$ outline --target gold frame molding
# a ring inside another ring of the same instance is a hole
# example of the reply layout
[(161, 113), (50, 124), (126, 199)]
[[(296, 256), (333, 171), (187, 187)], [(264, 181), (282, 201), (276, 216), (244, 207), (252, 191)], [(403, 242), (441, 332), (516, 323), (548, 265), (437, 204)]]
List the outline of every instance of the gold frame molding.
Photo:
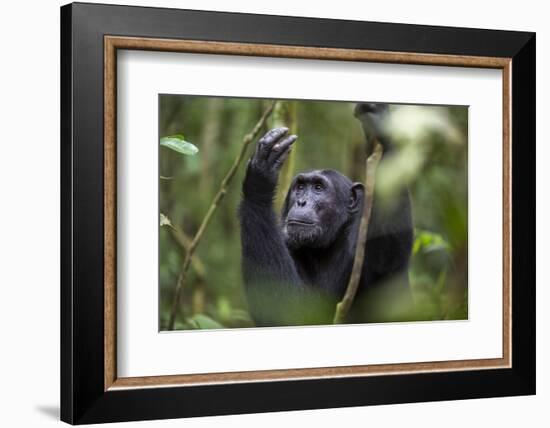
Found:
[[(511, 367), (512, 358), (511, 351), (511, 276), (512, 272), (511, 259), (511, 190), (512, 176), (511, 153), (511, 58), (427, 54), (277, 45), (127, 37), (105, 36), (104, 41), (104, 390), (127, 388), (136, 388), (265, 381), (367, 376), (413, 373), (507, 368)], [(179, 52), (185, 53), (216, 54), (349, 61), (469, 67), (501, 69), (503, 85), (503, 279), (503, 349), (501, 358), (411, 363), (292, 369), (178, 375), (118, 378), (116, 372), (116, 143), (116, 54), (118, 49)]]

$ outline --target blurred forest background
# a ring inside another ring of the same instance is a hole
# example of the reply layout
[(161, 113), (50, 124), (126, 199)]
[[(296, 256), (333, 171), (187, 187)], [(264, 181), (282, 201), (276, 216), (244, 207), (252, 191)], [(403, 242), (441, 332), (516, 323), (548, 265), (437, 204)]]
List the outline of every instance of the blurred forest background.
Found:
[[(355, 181), (364, 182), (365, 142), (359, 122), (353, 116), (354, 103), (341, 102), (280, 100), (258, 136), (247, 147), (244, 157), (196, 248), (181, 290), (178, 303), (174, 305), (177, 285), (186, 253), (220, 186), (220, 182), (234, 163), (243, 144), (243, 137), (251, 131), (272, 100), (170, 95), (161, 95), (159, 101), (160, 138), (176, 135), (175, 141), (191, 143), (189, 151), (167, 144), (160, 145), (160, 251), (160, 303), (159, 314), (160, 330), (170, 329), (170, 316), (174, 307), (173, 329), (254, 327), (248, 314), (241, 273), (240, 239), (237, 212), (246, 164), (259, 137), (271, 127), (285, 125), (299, 137), (281, 174), (280, 187), (276, 205), (280, 205), (292, 176), (301, 170), (333, 168), (340, 171)], [(399, 156), (383, 172), (386, 179), (379, 185), (389, 187), (401, 182), (407, 182), (411, 191), (415, 231), (415, 239), (409, 274), (414, 303), (414, 314), (410, 314), (410, 320), (435, 320), (468, 319), (467, 265), (468, 195), (467, 165), (468, 108), (464, 107), (392, 105), (388, 128), (398, 146)]]

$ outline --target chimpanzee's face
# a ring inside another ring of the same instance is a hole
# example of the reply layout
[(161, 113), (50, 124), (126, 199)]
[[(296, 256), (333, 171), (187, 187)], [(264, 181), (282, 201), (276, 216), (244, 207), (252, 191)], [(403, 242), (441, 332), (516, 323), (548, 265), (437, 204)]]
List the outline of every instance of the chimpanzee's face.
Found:
[(362, 185), (353, 185), (349, 179), (336, 171), (328, 170), (301, 173), (294, 178), (286, 198), (282, 216), (283, 233), (288, 247), (295, 250), (302, 248), (325, 248), (330, 246), (336, 239), (342, 228), (349, 223), (352, 214), (356, 212), (358, 193), (353, 191), (354, 187)]

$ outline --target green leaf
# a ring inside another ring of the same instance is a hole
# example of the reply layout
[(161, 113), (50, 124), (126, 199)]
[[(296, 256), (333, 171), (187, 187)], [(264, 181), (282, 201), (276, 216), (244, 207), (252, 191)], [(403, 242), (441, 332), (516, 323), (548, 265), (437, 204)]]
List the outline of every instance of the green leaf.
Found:
[(171, 149), (179, 153), (186, 155), (193, 155), (197, 154), (199, 150), (196, 146), (191, 143), (184, 140), (183, 135), (179, 134), (163, 137), (162, 137), (160, 141), (160, 145)]
[(185, 140), (185, 138), (183, 134), (174, 134), (169, 136), (163, 137), (166, 138), (172, 138), (176, 139)]
[(230, 319), (233, 321), (237, 321), (251, 323), (252, 321), (250, 315), (244, 310), (240, 309), (236, 309), (231, 312), (231, 314)]
[(450, 251), (451, 247), (449, 243), (439, 234), (432, 232), (424, 230), (419, 229), (415, 229), (415, 238), (413, 246), (413, 256), (420, 252), (425, 253), (429, 253), (435, 251)]
[(195, 329), (221, 329), (226, 328), (216, 321), (209, 317), (203, 314), (197, 314), (187, 320), (188, 323)]
[(172, 227), (172, 224), (170, 220), (167, 216), (162, 213), (160, 213), (160, 226), (168, 226)]

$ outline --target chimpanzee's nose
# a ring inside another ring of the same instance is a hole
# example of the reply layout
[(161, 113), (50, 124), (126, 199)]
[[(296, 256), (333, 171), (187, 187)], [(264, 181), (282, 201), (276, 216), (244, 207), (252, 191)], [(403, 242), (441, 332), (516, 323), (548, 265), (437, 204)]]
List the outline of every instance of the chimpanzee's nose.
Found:
[(298, 207), (304, 207), (306, 204), (306, 200), (297, 200), (297, 203)]

